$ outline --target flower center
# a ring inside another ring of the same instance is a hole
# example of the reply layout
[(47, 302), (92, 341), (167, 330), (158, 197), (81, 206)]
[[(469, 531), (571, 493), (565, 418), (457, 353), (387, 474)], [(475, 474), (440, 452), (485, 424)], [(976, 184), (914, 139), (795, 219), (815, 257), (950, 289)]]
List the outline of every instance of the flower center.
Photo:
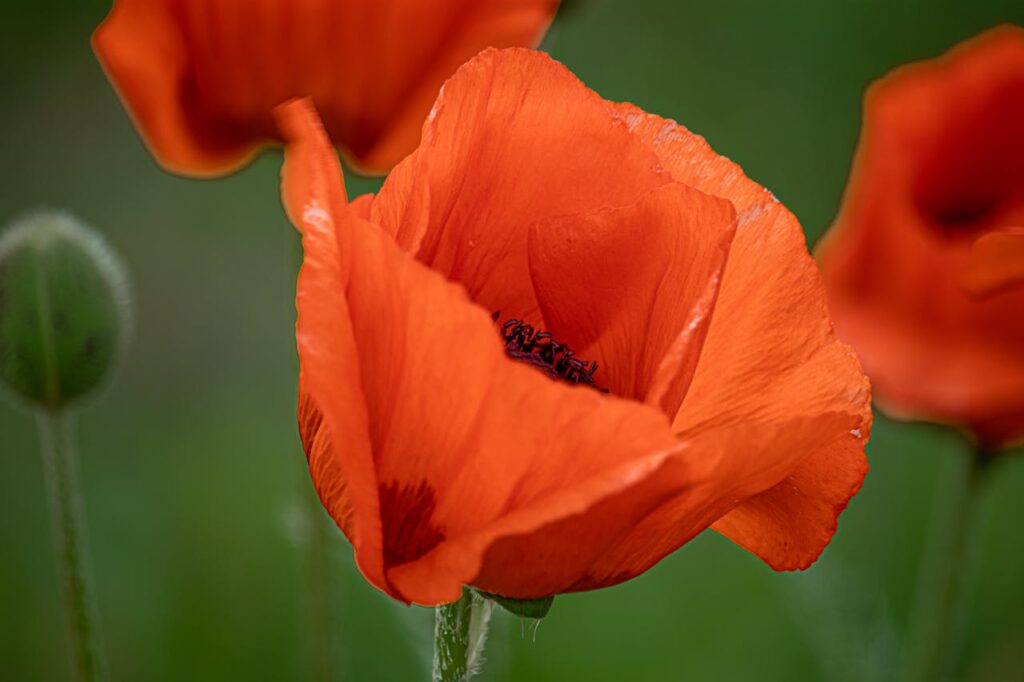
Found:
[[(549, 332), (536, 329), (531, 325), (517, 319), (509, 319), (501, 325), (500, 330), (508, 356), (527, 363), (543, 372), (552, 378), (574, 384), (581, 384), (591, 386), (607, 394), (608, 389), (597, 386), (594, 380), (594, 375), (598, 367), (597, 361), (589, 362), (578, 358), (568, 344), (558, 342)], [(501, 311), (495, 311), (492, 315), (493, 321), (498, 322)]]

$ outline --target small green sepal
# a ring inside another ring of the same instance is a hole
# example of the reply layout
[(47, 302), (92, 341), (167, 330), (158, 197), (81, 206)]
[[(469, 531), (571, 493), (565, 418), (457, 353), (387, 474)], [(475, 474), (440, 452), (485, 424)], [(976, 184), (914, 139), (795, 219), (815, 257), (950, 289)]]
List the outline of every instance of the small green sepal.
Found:
[(479, 594), (484, 598), (495, 602), (503, 608), (513, 614), (521, 617), (540, 620), (545, 617), (551, 609), (554, 599), (553, 595), (548, 597), (533, 599), (514, 599), (478, 590)]

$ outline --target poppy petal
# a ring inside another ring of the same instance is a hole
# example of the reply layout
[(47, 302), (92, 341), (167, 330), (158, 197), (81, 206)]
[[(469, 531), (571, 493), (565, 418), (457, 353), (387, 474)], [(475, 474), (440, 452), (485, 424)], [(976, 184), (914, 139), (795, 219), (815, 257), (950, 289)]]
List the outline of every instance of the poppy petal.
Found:
[[(389, 44), (398, 32), (402, 32), (404, 49), (409, 50), (414, 40), (417, 54), (424, 58), (403, 56), (403, 63), (381, 64), (365, 95), (380, 98), (375, 86), (382, 81), (395, 83), (377, 116), (389, 122), (370, 149), (358, 158), (360, 167), (370, 171), (380, 171), (391, 168), (414, 149), (420, 140), (420, 130), (437, 97), (439, 88), (464, 62), (486, 48), (534, 47), (540, 42), (558, 8), (559, 0), (469, 0), (449, 1), (446, 6), (433, 0), (403, 0), (388, 18), (398, 18), (399, 26), (383, 28), (378, 39)], [(403, 67), (407, 72), (404, 79), (390, 78), (391, 72)], [(389, 109), (394, 112), (388, 120), (384, 116)], [(398, 104), (385, 107), (391, 100)]]
[(733, 204), (675, 182), (652, 190), (631, 206), (568, 215), (541, 221), (532, 226), (529, 238), (530, 273), (546, 327), (560, 342), (568, 343), (582, 359), (599, 362), (599, 383), (617, 395), (662, 406), (667, 414), (675, 415), (697, 363), (737, 223)]
[(988, 295), (1024, 283), (1024, 228), (1016, 228), (996, 231), (982, 235), (973, 244), (967, 266), (961, 274), (961, 283), (967, 291), (977, 296)]
[(300, 436), (310, 469), (313, 481), (318, 482), (317, 491), (323, 505), (349, 540), (353, 542), (353, 506), (348, 493), (346, 480), (339, 463), (339, 458), (333, 451), (333, 445), (323, 421), (323, 416), (309, 392), (305, 390), (300, 381), (298, 418)]
[[(827, 448), (836, 431), (848, 430), (857, 418), (848, 414), (831, 412), (781, 423), (731, 425), (710, 428), (683, 439), (683, 452), (667, 464), (660, 475), (669, 480), (685, 480), (691, 483), (632, 525), (630, 532), (605, 551), (573, 588), (579, 590), (607, 587), (640, 575), (715, 522), (749, 508), (748, 518), (756, 519), (770, 535), (761, 542), (751, 542), (749, 535), (737, 534), (739, 544), (764, 558), (781, 556), (774, 543), (794, 543), (824, 524), (835, 525), (835, 518), (806, 520), (799, 516), (805, 511), (814, 511), (816, 505), (798, 502), (773, 524), (768, 519), (778, 508), (759, 504), (763, 496), (800, 463), (805, 447), (817, 452)], [(818, 555), (830, 536), (831, 532), (814, 538), (813, 557)], [(700, 463), (700, 474), (673, 470), (674, 465), (694, 467), (693, 461)], [(807, 552), (800, 552), (800, 563), (807, 562)], [(793, 568), (778, 561), (776, 568)]]
[(753, 497), (715, 523), (712, 527), (748, 550), (762, 557), (776, 570), (805, 570), (815, 561), (836, 531), (839, 516), (852, 498), (859, 490), (869, 469), (863, 446), (868, 433), (858, 431), (814, 449), (783, 482)]
[[(454, 600), (479, 574), (495, 574), (484, 563), (488, 548), (504, 537), (526, 534), (563, 519), (601, 509), (602, 502), (650, 485), (648, 481), (680, 447), (664, 414), (654, 408), (554, 381), (529, 366), (509, 359), (488, 311), (472, 303), (463, 289), (417, 261), (377, 227), (345, 207), (337, 162), (308, 100), (279, 108), (280, 125), (287, 141), (283, 192), (290, 216), (303, 233), (306, 258), (299, 281), (297, 334), (304, 389), (321, 411), (330, 440), (347, 444), (332, 451), (338, 467), (320, 471), (345, 477), (358, 564), (370, 582), (397, 598), (430, 605)], [(488, 588), (507, 596), (538, 596), (531, 592), (553, 586), (545, 556), (530, 554)], [(627, 531), (631, 518), (604, 514), (589, 551), (561, 559), (556, 588), (577, 580), (603, 542), (610, 543)], [(334, 482), (316, 481), (322, 497)]]
[[(773, 469), (779, 477), (774, 481), (759, 474), (749, 482), (759, 493), (784, 483), (788, 477), (813, 476), (821, 458), (833, 464), (837, 475), (849, 471), (862, 478), (866, 470), (862, 454), (871, 418), (869, 385), (852, 350), (836, 338), (826, 306), (821, 278), (806, 249), (803, 233), (796, 219), (769, 192), (746, 177), (738, 165), (715, 153), (703, 139), (679, 125), (626, 104), (618, 106), (619, 114), (656, 153), (674, 179), (734, 203), (739, 219), (706, 341), (693, 379), (673, 425), (682, 436), (711, 428), (742, 424), (758, 425), (751, 437), (769, 439), (779, 425), (827, 414), (849, 414), (853, 419), (828, 422), (831, 432), (816, 435), (817, 448), (827, 448), (831, 455), (825, 456), (804, 445), (796, 445), (798, 460), (780, 444), (750, 447), (767, 458), (791, 464)], [(794, 538), (815, 537), (821, 541), (803, 548), (800, 556), (775, 551), (784, 544), (765, 544), (754, 549), (772, 567), (806, 566), (818, 555), (834, 531), (835, 517), (844, 505), (835, 499), (831, 518), (821, 516), (817, 499), (791, 500), (794, 508), (802, 506), (807, 513), (793, 513), (782, 530)], [(769, 517), (771, 510), (753, 500), (747, 512), (751, 517)], [(851, 430), (861, 434), (854, 447), (838, 447), (849, 439)], [(848, 480), (838, 487), (852, 495), (858, 487)]]
[(312, 96), (322, 112), (330, 135), (356, 166), (371, 172), (384, 172), (416, 146), (419, 130), (442, 83), (463, 62), (487, 46), (534, 45), (544, 33), (557, 9), (558, 0), (381, 0), (371, 3), (341, 0), (116, 0), (110, 14), (94, 33), (93, 47), (155, 156), (167, 169), (189, 175), (207, 176), (227, 173), (246, 163), (260, 147), (278, 140), (271, 113), (274, 106), (296, 96)]
[(420, 148), (399, 165), (376, 197), (372, 219), (393, 234), (400, 245), (435, 270), (466, 287), (472, 299), (490, 310), (501, 310), (503, 316), (525, 319), (539, 327), (542, 321), (530, 278), (526, 246), (531, 224), (543, 219), (600, 208), (631, 205), (645, 192), (670, 181), (655, 158), (608, 109), (604, 100), (562, 65), (542, 53), (523, 49), (487, 50), (466, 64), (446, 83), (424, 127)]
[(200, 176), (218, 175), (243, 165), (255, 152), (229, 129), (219, 133), (202, 118), (195, 120), (195, 109), (190, 106), (180, 83), (186, 81), (189, 58), (169, 5), (163, 2), (116, 2), (107, 19), (98, 27), (93, 36), (93, 46), (109, 78), (121, 97), (154, 156), (167, 170)]
[[(322, 445), (306, 451), (314, 483), (327, 510), (352, 541), (359, 569), (372, 585), (386, 585), (377, 480), (371, 447), (369, 417), (360, 380), (359, 360), (346, 299), (337, 293), (346, 289), (346, 275), (343, 258), (351, 255), (339, 249), (335, 233), (334, 216), (348, 212), (341, 169), (309, 100), (284, 105), (277, 111), (282, 133), (290, 142), (282, 175), (283, 202), (290, 220), (302, 232), (304, 257), (297, 288), (296, 301), (298, 312), (296, 332), (302, 370), (299, 413), (304, 445)], [(329, 448), (333, 442), (345, 442), (345, 448)], [(331, 343), (319, 342), (327, 334)]]

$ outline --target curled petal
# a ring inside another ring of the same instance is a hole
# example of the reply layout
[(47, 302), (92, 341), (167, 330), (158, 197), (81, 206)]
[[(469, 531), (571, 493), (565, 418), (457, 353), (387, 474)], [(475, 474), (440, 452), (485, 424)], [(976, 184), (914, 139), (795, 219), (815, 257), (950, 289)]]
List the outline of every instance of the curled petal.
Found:
[[(831, 537), (839, 509), (828, 509), (828, 519), (816, 513), (819, 500), (795, 498), (783, 514), (780, 505), (763, 501), (773, 495), (778, 481), (789, 478), (807, 480), (801, 473), (791, 474), (795, 465), (805, 458), (803, 447), (817, 453), (828, 447), (835, 434), (857, 420), (849, 414), (831, 412), (775, 424), (758, 424), (711, 428), (683, 439), (683, 450), (659, 475), (667, 481), (683, 479), (691, 483), (631, 525), (631, 531), (603, 553), (574, 587), (574, 591), (611, 586), (641, 574), (717, 521), (732, 539), (763, 558), (777, 570), (805, 567), (815, 559)], [(749, 534), (750, 523), (756, 523), (766, 536), (756, 539)], [(700, 462), (700, 475), (693, 474), (694, 462)], [(864, 455), (848, 460), (856, 467)], [(690, 466), (690, 471), (674, 469), (673, 465)], [(857, 471), (861, 480), (865, 471)]]
[(812, 450), (782, 482), (751, 498), (716, 522), (712, 527), (740, 545), (763, 558), (776, 570), (806, 569), (815, 561), (836, 531), (839, 516), (852, 498), (859, 490), (868, 471), (864, 445), (869, 435), (866, 431), (853, 430), (846, 436), (832, 439)]
[[(349, 212), (340, 167), (310, 102), (296, 101), (277, 110), (282, 135), (291, 141), (283, 173), (282, 194), (287, 214), (303, 235), (304, 258), (296, 295), (298, 314), (296, 332), (302, 370), (299, 415), (301, 432), (317, 490), (328, 511), (350, 539), (354, 547), (358, 567), (373, 585), (386, 585), (377, 479), (373, 458), (368, 410), (360, 381), (360, 369), (347, 302), (338, 292), (346, 289), (346, 271), (341, 267), (349, 254), (340, 250), (335, 235), (334, 216)], [(320, 343), (322, 334), (331, 334), (332, 343)], [(331, 447), (343, 441), (345, 447)]]

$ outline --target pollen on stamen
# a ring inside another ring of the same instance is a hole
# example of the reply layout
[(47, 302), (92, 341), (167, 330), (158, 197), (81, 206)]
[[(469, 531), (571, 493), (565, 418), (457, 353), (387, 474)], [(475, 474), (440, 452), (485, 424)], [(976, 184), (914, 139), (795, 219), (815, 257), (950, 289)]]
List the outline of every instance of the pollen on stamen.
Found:
[[(517, 319), (510, 319), (501, 324), (500, 330), (505, 346), (506, 354), (510, 357), (527, 363), (543, 372), (552, 378), (570, 383), (591, 386), (607, 394), (608, 389), (600, 387), (595, 383), (594, 376), (598, 368), (598, 362), (579, 359), (568, 344), (558, 342), (549, 332), (535, 329), (532, 325)], [(495, 311), (492, 315), (492, 319), (496, 324), (500, 318), (500, 311)]]

